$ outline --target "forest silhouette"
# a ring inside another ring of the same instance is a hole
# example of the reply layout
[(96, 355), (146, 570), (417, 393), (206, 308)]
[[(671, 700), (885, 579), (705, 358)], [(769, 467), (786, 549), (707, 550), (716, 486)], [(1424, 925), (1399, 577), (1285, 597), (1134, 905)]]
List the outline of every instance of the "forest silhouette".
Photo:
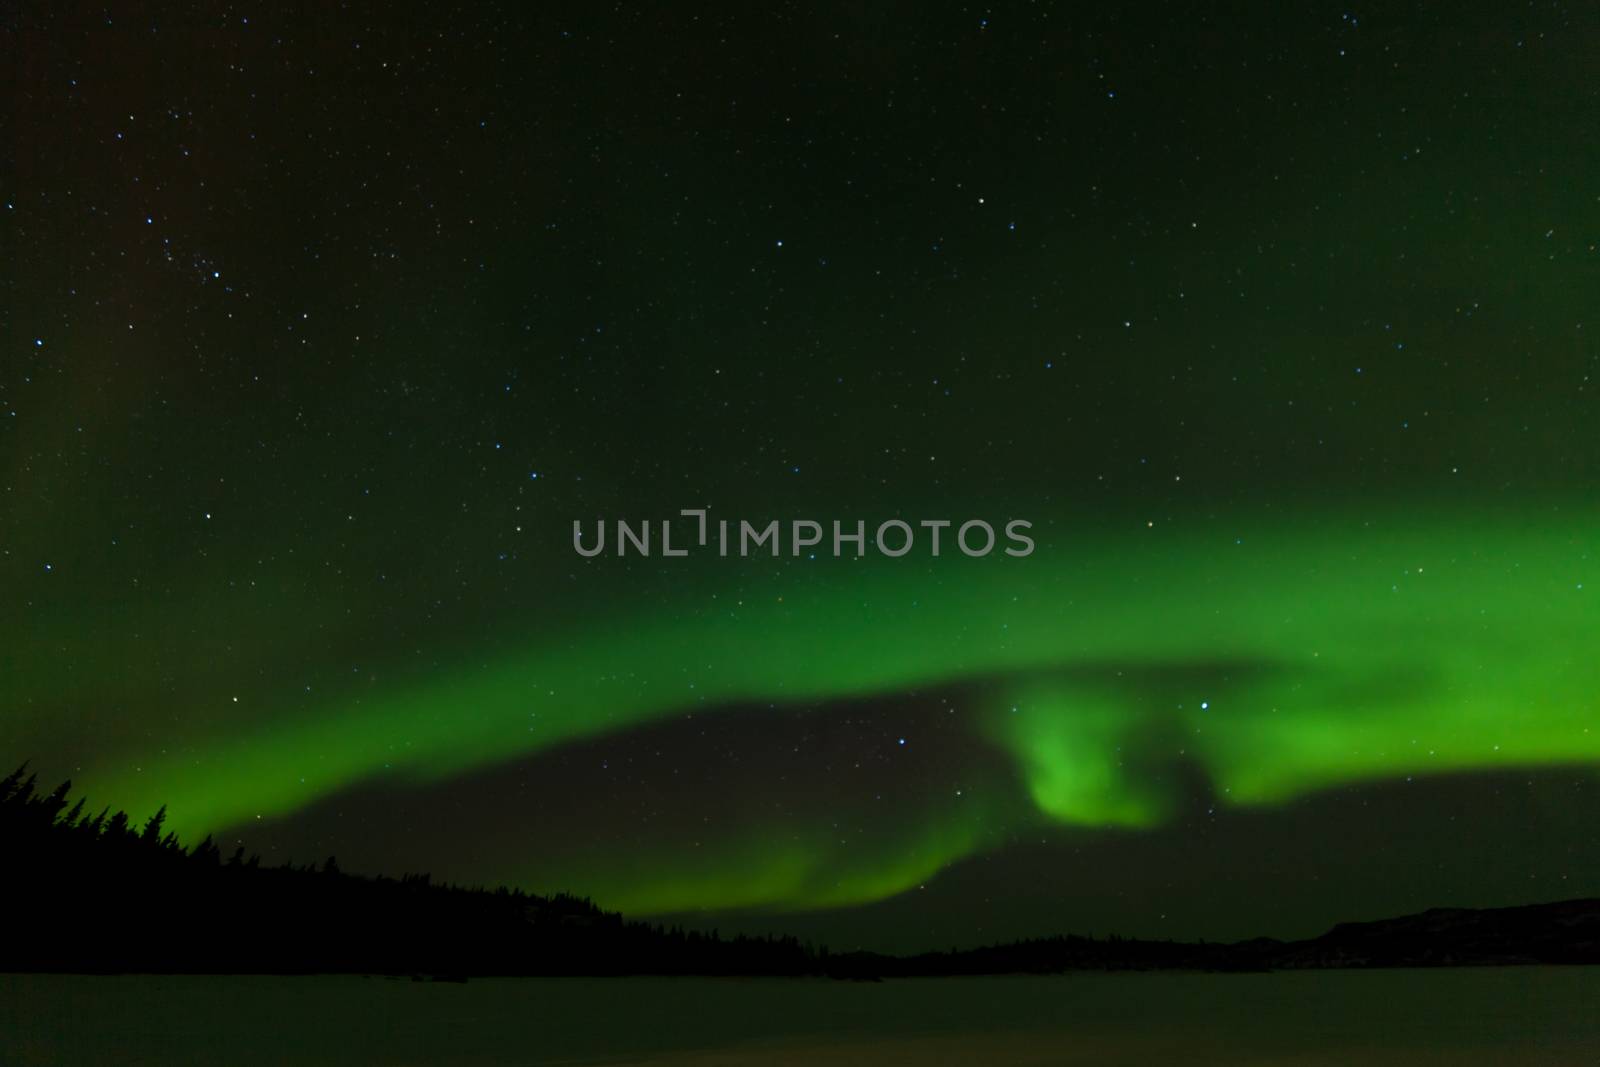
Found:
[(0, 970), (90, 973), (366, 973), (451, 979), (472, 976), (645, 975), (830, 976), (849, 979), (1097, 970), (1179, 969), (1234, 971), (1298, 968), (1560, 963), (1600, 963), (1600, 899), (1489, 909), (1440, 908), (1391, 920), (1340, 924), (1318, 938), (1288, 942), (1265, 938), (1226, 945), (1060, 935), (973, 949), (895, 957), (866, 952), (835, 953), (788, 936), (734, 936), (628, 920), (581, 897), (435, 883), (428, 874), (377, 877), (343, 873), (332, 855), (319, 863), (266, 865), (240, 845), (226, 858), (211, 836), (190, 847), (164, 829), (165, 807), (138, 826), (121, 810), (88, 815), (81, 797), (69, 807), (70, 781), (44, 793), (25, 764), (0, 781), (0, 840), (12, 921), (0, 942)]
[(434, 975), (809, 974), (820, 973), (822, 954), (792, 938), (732, 937), (630, 921), (571, 895), (538, 896), (503, 887), (492, 890), (438, 884), (427, 874), (372, 878), (343, 872), (332, 855), (319, 863), (267, 866), (238, 846), (226, 859), (211, 836), (188, 848), (164, 828), (165, 807), (137, 827), (123, 810), (86, 815), (82, 798), (68, 808), (70, 781), (45, 794), (23, 765), (0, 782), (0, 847), (8, 858), (12, 929), (0, 942), (0, 970), (91, 972), (292, 973), (373, 973)]

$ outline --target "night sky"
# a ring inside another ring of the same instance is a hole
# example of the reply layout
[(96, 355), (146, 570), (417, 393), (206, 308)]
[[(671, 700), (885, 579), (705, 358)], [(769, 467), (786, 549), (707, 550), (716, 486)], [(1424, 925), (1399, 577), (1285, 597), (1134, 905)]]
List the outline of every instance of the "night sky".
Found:
[[(0, 756), (141, 817), (165, 802), (172, 828), (283, 859), (579, 894), (637, 916), (904, 950), (1062, 931), (1205, 938), (1313, 934), (1336, 920), (1600, 894), (1600, 148), (1599, 10), (1584, 5), (1312, 6), (838, 5), (161, 6), (161, 12), (26, 2), (0, 28), (10, 79), (0, 147)], [(904, 555), (578, 556), (572, 522), (667, 520), (688, 507), (736, 521), (1030, 520), (1032, 556)]]

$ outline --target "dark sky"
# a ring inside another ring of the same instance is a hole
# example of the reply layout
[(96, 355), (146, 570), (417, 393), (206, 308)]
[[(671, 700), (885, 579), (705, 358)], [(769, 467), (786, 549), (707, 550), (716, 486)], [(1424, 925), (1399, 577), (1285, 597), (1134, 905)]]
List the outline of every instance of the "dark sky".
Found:
[[(583, 893), (633, 914), (902, 949), (1063, 930), (1189, 937), (1311, 933), (1331, 922), (1446, 904), (1506, 904), (1600, 893), (1596, 383), (1600, 242), (1600, 14), (1581, 5), (1048, 7), (527, 5), (82, 8), (25, 3), (0, 28), (9, 66), (0, 235), (0, 755), (138, 814), (165, 803), (187, 839), (213, 832), (274, 857)], [(676, 519), (685, 507), (737, 522), (867, 523), (868, 550), (767, 555), (577, 555), (572, 523)], [(930, 554), (923, 520), (1031, 522), (1031, 556)], [(891, 559), (870, 533), (896, 517), (919, 531), (912, 553)]]

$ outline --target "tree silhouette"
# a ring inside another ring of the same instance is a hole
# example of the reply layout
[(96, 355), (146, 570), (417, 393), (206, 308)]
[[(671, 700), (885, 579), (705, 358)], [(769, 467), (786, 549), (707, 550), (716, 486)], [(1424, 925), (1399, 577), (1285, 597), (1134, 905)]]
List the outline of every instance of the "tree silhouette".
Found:
[(82, 797), (68, 809), (70, 781), (43, 795), (25, 763), (0, 781), (0, 867), (11, 920), (0, 940), (0, 971), (263, 973), (341, 972), (436, 975), (827, 975), (850, 978), (1172, 968), (1230, 971), (1285, 967), (1412, 966), (1521, 963), (1600, 963), (1600, 899), (1488, 910), (1442, 909), (1375, 923), (1341, 924), (1318, 939), (1287, 943), (1264, 939), (1230, 944), (1062, 936), (900, 958), (862, 952), (836, 953), (786, 937), (735, 937), (629, 921), (569, 893), (543, 897), (508, 888), (470, 889), (435, 882), (426, 872), (369, 878), (343, 872), (332, 855), (319, 863), (265, 867), (239, 843), (224, 864), (220, 846), (209, 836), (187, 849), (165, 827), (163, 806), (137, 832), (123, 810), (85, 818)]
[[(137, 831), (126, 812), (105, 810), (86, 820), (82, 797), (67, 810), (70, 781), (43, 796), (25, 763), (0, 781), (0, 856), (5, 856), (13, 916), (29, 916), (0, 941), (0, 970), (245, 972), (286, 973), (338, 971), (445, 974), (816, 974), (816, 955), (792, 938), (721, 938), (631, 922), (572, 895), (538, 896), (507, 888), (471, 889), (436, 883), (424, 872), (393, 879), (343, 873), (336, 858), (266, 868), (239, 843), (224, 864), (220, 847), (210, 835), (189, 849), (165, 828), (167, 808), (160, 807)], [(181, 927), (192, 936), (172, 936)]]

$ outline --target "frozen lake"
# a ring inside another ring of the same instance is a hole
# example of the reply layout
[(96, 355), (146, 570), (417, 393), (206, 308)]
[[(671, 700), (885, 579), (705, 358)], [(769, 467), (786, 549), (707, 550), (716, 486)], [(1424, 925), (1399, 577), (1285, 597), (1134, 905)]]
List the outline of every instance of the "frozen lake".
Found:
[(1165, 973), (917, 979), (861, 984), (815, 979), (484, 979), (458, 984), (345, 976), (265, 977), (0, 975), (0, 1043), (7, 1064), (451, 1065), (648, 1063), (665, 1065), (766, 1063), (1201, 1064), (1600, 1064), (1600, 967), (1342, 971), (1232, 975)]

